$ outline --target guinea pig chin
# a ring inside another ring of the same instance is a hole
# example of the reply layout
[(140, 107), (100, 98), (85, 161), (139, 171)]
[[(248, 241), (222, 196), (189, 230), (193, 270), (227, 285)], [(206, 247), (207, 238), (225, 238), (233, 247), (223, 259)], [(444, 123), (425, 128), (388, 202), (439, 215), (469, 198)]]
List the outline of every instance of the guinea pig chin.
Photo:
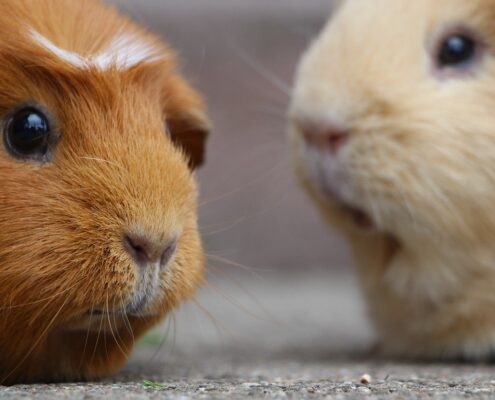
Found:
[(63, 329), (71, 331), (99, 331), (112, 330), (119, 327), (121, 323), (126, 321), (129, 317), (144, 318), (152, 318), (160, 315), (159, 304), (163, 300), (164, 290), (162, 281), (163, 267), (158, 263), (154, 263), (146, 266), (140, 265), (135, 265), (136, 273), (136, 278), (135, 283), (128, 295), (120, 301), (108, 301), (92, 307), (88, 310), (71, 319), (64, 324)]
[(133, 287), (128, 291), (128, 295), (122, 298), (121, 301), (111, 307), (107, 304), (102, 308), (91, 309), (91, 315), (106, 314), (122, 314), (140, 317), (155, 316), (154, 307), (155, 303), (160, 301), (166, 293), (166, 281), (169, 276), (174, 274), (174, 266), (178, 245), (180, 235), (170, 235), (173, 239), (152, 240), (149, 235), (130, 235), (128, 234), (124, 236), (122, 245), (123, 249), (129, 260), (135, 278)]

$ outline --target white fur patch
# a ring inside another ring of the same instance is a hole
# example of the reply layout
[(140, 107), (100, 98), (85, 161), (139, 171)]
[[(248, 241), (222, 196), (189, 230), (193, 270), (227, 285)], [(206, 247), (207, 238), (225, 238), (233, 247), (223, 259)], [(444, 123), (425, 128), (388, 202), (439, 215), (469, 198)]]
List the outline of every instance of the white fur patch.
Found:
[(120, 70), (124, 70), (129, 69), (141, 63), (148, 63), (160, 60), (162, 56), (159, 49), (151, 44), (145, 42), (135, 35), (124, 33), (114, 38), (107, 48), (100, 53), (89, 57), (84, 57), (79, 54), (60, 48), (40, 33), (31, 29), (30, 34), (33, 39), (40, 45), (62, 60), (78, 68), (85, 69), (95, 67), (101, 70), (106, 70), (114, 66)]
[(88, 60), (86, 60), (78, 54), (62, 49), (55, 45), (49, 40), (38, 32), (31, 30), (31, 35), (34, 40), (39, 44), (48, 50), (61, 59), (71, 64), (80, 68), (84, 68), (88, 66)]

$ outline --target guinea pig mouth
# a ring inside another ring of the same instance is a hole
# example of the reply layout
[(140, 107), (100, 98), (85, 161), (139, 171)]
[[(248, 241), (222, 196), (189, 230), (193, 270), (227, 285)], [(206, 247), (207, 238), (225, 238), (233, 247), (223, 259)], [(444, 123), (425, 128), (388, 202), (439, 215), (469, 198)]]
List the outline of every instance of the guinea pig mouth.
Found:
[(96, 323), (101, 320), (106, 320), (110, 318), (114, 320), (126, 317), (126, 313), (122, 310), (112, 310), (98, 309), (94, 309), (86, 312), (82, 315), (81, 319), (88, 320), (92, 323)]
[(316, 180), (316, 187), (330, 203), (337, 205), (356, 227), (362, 230), (372, 230), (376, 228), (376, 225), (371, 215), (361, 208), (358, 207), (345, 200), (343, 194), (345, 185), (341, 184), (346, 180), (337, 174), (328, 178), (320, 168), (314, 176), (313, 174), (313, 185)]
[(148, 316), (144, 311), (147, 305), (147, 303), (141, 306), (139, 305), (124, 308), (120, 309), (113, 309), (108, 310), (104, 309), (96, 309), (90, 310), (83, 314), (83, 318), (91, 318), (97, 321), (101, 319), (107, 319), (109, 318), (114, 319), (118, 319), (130, 317), (143, 317)]
[(347, 202), (341, 199), (341, 197), (335, 191), (331, 190), (327, 187), (323, 186), (325, 195), (329, 200), (338, 206), (341, 210), (349, 219), (355, 226), (361, 230), (369, 231), (376, 229), (376, 225), (371, 215), (362, 209), (353, 205), (351, 205)]
[(344, 205), (343, 204), (342, 208), (346, 214), (348, 214), (349, 218), (354, 224), (354, 225), (360, 229), (368, 231), (377, 228), (373, 220), (369, 214), (362, 210), (358, 208), (350, 206)]
[(141, 317), (151, 316), (148, 309), (154, 301), (156, 296), (156, 289), (149, 286), (147, 291), (138, 291), (130, 302), (124, 305), (120, 308), (113, 309), (111, 308), (96, 308), (89, 311), (84, 315), (98, 318), (111, 316), (112, 317), (122, 317), (124, 318), (128, 316)]
[(97, 317), (105, 317), (109, 316), (114, 317), (118, 317), (135, 316), (133, 317), (147, 316), (146, 310), (151, 302), (147, 298), (143, 298), (121, 309), (108, 309), (110, 310), (102, 309), (94, 309), (89, 311), (85, 313), (86, 316)]
[(121, 310), (104, 310), (96, 309), (94, 310), (89, 311), (84, 315), (91, 316), (97, 316), (97, 317), (101, 316), (105, 316), (109, 315), (113, 316), (118, 315), (124, 315), (125, 313)]

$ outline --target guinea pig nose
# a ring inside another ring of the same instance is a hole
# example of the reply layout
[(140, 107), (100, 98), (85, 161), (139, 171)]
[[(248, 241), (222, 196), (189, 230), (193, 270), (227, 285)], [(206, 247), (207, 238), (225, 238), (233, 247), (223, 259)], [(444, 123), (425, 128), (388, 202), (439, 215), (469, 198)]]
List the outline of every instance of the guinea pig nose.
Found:
[(131, 255), (138, 265), (144, 267), (151, 264), (155, 264), (159, 263), (160, 266), (165, 266), (170, 260), (175, 252), (177, 243), (176, 240), (170, 241), (165, 244), (162, 242), (152, 240), (152, 239), (142, 235), (136, 235), (128, 234), (124, 236), (124, 246), (127, 252)]
[(349, 131), (335, 126), (327, 126), (325, 127), (303, 127), (302, 131), (304, 139), (310, 145), (322, 149), (322, 150), (327, 149), (333, 154), (337, 153), (344, 144), (345, 144), (349, 137)]

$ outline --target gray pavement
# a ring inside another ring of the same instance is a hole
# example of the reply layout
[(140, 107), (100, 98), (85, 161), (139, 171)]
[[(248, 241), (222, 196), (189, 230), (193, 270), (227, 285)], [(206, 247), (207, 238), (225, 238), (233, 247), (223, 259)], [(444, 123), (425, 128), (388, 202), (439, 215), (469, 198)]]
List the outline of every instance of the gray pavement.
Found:
[[(369, 355), (374, 340), (355, 284), (351, 278), (332, 274), (307, 277), (275, 277), (261, 272), (261, 278), (232, 276), (221, 281), (213, 279), (212, 284), (202, 289), (196, 301), (185, 304), (174, 316), (142, 340), (129, 363), (123, 371), (103, 382), (80, 384), (15, 386), (0, 389), (0, 398), (142, 399), (151, 398), (190, 399), (283, 398), (325, 398), (348, 399), (355, 398), (398, 399), (429, 398), (452, 399), (476, 398), (483, 399), (495, 398), (495, 368), (487, 365), (455, 364), (426, 364), (404, 363), (378, 359)], [(364, 374), (369, 374), (371, 378), (369, 385), (359, 382)]]

